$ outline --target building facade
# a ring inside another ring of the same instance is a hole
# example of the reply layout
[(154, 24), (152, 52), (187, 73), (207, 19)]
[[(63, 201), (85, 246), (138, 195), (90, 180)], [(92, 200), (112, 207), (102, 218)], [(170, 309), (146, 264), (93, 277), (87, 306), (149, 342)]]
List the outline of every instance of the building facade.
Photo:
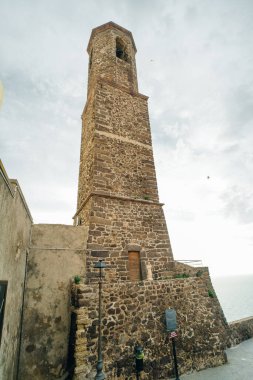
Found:
[(23, 306), (26, 268), (30, 236), (32, 225), (32, 218), (17, 180), (10, 180), (0, 159), (0, 379), (16, 379), (18, 367), (20, 348), (20, 340), (22, 324)]
[[(135, 379), (134, 347), (138, 344), (144, 349), (144, 364), (143, 379), (164, 379), (173, 374), (173, 363), (170, 340), (165, 328), (165, 309), (174, 308), (177, 313), (178, 336), (177, 341), (179, 370), (183, 372), (223, 364), (226, 360), (225, 351), (228, 341), (228, 331), (227, 324), (218, 300), (215, 295), (207, 268), (194, 268), (174, 260), (162, 207), (158, 195), (148, 111), (148, 97), (138, 92), (137, 74), (135, 60), (136, 48), (131, 32), (112, 22), (93, 29), (88, 46), (89, 59), (87, 100), (82, 116), (82, 129), (77, 210), (74, 216), (74, 225), (33, 224), (31, 216), (17, 181), (9, 179), (0, 162), (0, 307), (0, 378), (4, 380), (36, 380), (73, 379), (77, 380), (94, 379), (96, 371), (98, 340), (98, 274), (95, 265), (98, 260), (103, 260), (105, 264), (102, 293), (103, 297), (102, 318), (101, 322), (104, 369), (108, 379)], [(236, 327), (233, 333), (235, 342), (239, 339)]]

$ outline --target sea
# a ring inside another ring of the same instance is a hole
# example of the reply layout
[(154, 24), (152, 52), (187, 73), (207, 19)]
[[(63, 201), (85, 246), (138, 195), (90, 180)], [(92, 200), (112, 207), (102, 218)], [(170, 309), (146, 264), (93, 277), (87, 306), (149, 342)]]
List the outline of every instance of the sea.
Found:
[(253, 274), (249, 275), (242, 275), (218, 277), (211, 276), (213, 286), (227, 320), (229, 322), (248, 317), (253, 316)]

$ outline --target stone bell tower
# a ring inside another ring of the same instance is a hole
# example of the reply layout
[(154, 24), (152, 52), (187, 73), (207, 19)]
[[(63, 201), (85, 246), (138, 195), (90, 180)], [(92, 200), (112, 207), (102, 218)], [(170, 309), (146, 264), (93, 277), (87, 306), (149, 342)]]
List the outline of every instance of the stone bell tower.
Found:
[(139, 93), (138, 88), (135, 58), (136, 48), (131, 32), (112, 22), (110, 22), (93, 29), (88, 46), (89, 62), (88, 91), (87, 102), (82, 115), (82, 132), (79, 177), (77, 211), (74, 217), (75, 225), (84, 225), (88, 226), (87, 258), (86, 262), (87, 280), (91, 275), (94, 262), (101, 258), (109, 265), (108, 276), (109, 281), (136, 281), (149, 278), (160, 279), (168, 276), (173, 269), (174, 262), (162, 206), (159, 201), (153, 155), (148, 109), (148, 97)]
[[(179, 329), (178, 354), (180, 370), (184, 372), (225, 363), (224, 344), (226, 337), (224, 320), (218, 300), (208, 296), (212, 287), (207, 268), (196, 268), (174, 261), (162, 207), (159, 201), (153, 155), (147, 102), (148, 98), (138, 92), (135, 58), (136, 49), (131, 32), (111, 22), (93, 29), (88, 46), (89, 62), (88, 97), (83, 116), (77, 212), (74, 217), (76, 227), (87, 232), (87, 245), (85, 249), (86, 266), (84, 280), (79, 284), (73, 284), (72, 295), (74, 344), (74, 380), (95, 379), (98, 345), (98, 329), (102, 335), (104, 371), (108, 379), (133, 379), (134, 374), (133, 357), (134, 348), (137, 344), (144, 348), (145, 360), (142, 380), (165, 378), (173, 374), (173, 364), (169, 341), (164, 324), (164, 313), (167, 308), (176, 309)], [(102, 258), (108, 267), (104, 271), (102, 320), (98, 313), (98, 286), (97, 271), (93, 265)], [(188, 275), (177, 278), (178, 274)], [(100, 358), (97, 368), (101, 368)]]

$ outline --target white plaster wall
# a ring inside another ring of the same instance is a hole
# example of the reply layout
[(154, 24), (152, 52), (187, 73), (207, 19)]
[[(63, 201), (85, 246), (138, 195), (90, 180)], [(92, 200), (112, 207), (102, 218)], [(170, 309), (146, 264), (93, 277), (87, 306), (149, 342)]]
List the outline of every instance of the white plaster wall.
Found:
[(52, 225), (39, 224), (32, 227), (31, 246), (28, 260), (27, 281), (25, 295), (24, 317), (21, 361), (19, 379), (24, 380), (56, 379), (62, 377), (66, 372), (67, 366), (68, 344), (70, 328), (70, 292), (73, 279), (75, 275), (85, 275), (85, 254), (87, 235), (87, 228), (82, 226)]
[(28, 249), (30, 233), (32, 222), (31, 217), (26, 205), (21, 191), (16, 181), (9, 180), (0, 161), (0, 258), (0, 280), (8, 282), (4, 319), (1, 343), (0, 346), (0, 379), (5, 380), (9, 380), (16, 379), (16, 374), (18, 357), (20, 330), (20, 326), (22, 306), (25, 271), (26, 253)]

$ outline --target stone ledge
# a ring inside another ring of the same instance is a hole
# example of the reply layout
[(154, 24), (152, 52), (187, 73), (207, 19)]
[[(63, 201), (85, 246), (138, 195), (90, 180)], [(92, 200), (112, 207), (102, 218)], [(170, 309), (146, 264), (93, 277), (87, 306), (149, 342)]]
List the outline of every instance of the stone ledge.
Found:
[(147, 204), (160, 206), (164, 206), (164, 203), (162, 203), (155, 201), (143, 199), (128, 197), (114, 194), (106, 193), (108, 192), (103, 192), (93, 191), (88, 195), (79, 208), (72, 218), (73, 219), (78, 215), (90, 198), (94, 196), (98, 196), (106, 198), (116, 199), (120, 200), (127, 201), (142, 203)]
[(139, 97), (145, 100), (148, 100), (149, 97), (145, 95), (138, 92), (136, 92), (128, 90), (124, 87), (112, 81), (100, 78), (99, 78), (97, 82), (99, 84), (106, 84), (112, 87), (119, 89), (121, 91), (128, 93), (130, 95), (137, 97)]

